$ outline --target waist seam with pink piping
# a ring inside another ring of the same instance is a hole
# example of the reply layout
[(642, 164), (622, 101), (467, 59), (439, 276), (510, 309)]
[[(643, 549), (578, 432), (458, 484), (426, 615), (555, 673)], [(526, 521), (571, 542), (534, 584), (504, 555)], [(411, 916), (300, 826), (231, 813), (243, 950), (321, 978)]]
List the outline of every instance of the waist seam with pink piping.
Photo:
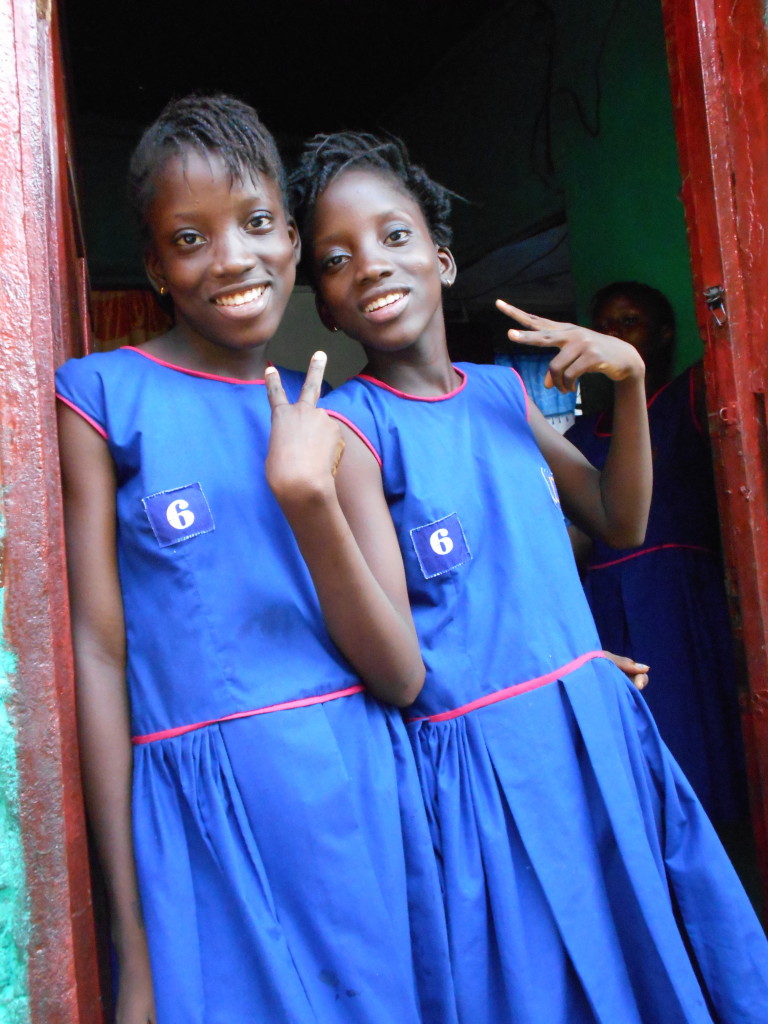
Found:
[(280, 703), (256, 709), (245, 710), (216, 718), (195, 723), (171, 728), (148, 734), (133, 736), (131, 741), (135, 745), (142, 745), (164, 739), (172, 738), (213, 725), (275, 712), (300, 708), (328, 702), (362, 692), (366, 689), (362, 684), (357, 684), (344, 689), (327, 693)]
[(596, 564), (589, 564), (588, 570), (593, 571), (610, 567), (645, 555), (663, 550), (677, 549), (690, 550), (708, 554), (714, 554), (711, 548), (699, 545), (679, 543), (666, 543), (642, 549), (613, 560)]
[(572, 661), (541, 676), (530, 679), (476, 699), (455, 709), (431, 715), (419, 716), (405, 719), (407, 724), (423, 721), (434, 722), (441, 722), (460, 717), (468, 713), (514, 697), (549, 684), (558, 680), (578, 669), (588, 662), (597, 658), (606, 658), (604, 650), (594, 650), (581, 655)]

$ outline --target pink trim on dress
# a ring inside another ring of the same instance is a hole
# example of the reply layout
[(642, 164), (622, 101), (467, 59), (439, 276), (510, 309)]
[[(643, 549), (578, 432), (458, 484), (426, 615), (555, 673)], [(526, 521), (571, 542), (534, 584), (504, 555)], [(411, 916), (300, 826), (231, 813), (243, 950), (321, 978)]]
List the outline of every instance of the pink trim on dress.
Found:
[(606, 417), (606, 412), (600, 412), (595, 422), (594, 431), (594, 435), (598, 437), (606, 437), (610, 438), (612, 435), (612, 430), (606, 430), (604, 431), (600, 429), (601, 425)]
[(376, 460), (381, 469), (383, 462), (381, 457), (371, 442), (367, 437), (355, 424), (342, 414), (332, 409), (323, 409), (327, 414), (346, 425), (362, 442), (370, 451)]
[(252, 385), (255, 384), (265, 384), (264, 379), (247, 379), (231, 378), (185, 368), (161, 359), (135, 346), (121, 346), (123, 350), (131, 351), (160, 365), (192, 376), (226, 383)]
[(358, 374), (355, 379), (359, 379), (367, 381), (377, 386), (394, 394), (399, 397), (415, 401), (428, 402), (438, 402), (449, 399), (453, 397), (465, 388), (467, 380), (467, 376), (465, 372), (454, 366), (453, 369), (461, 378), (459, 385), (453, 390), (443, 395), (433, 396), (421, 396), (415, 395), (398, 390), (383, 382), (367, 374)]
[(328, 702), (362, 692), (366, 689), (361, 683), (345, 689), (328, 693), (281, 703), (261, 708), (234, 713), (214, 719), (160, 731), (155, 733), (136, 736), (132, 737), (132, 744), (141, 745), (160, 740), (176, 737), (212, 725), (274, 712), (305, 707)]
[[(601, 425), (607, 417), (607, 412), (600, 412), (595, 422), (594, 432), (595, 436), (604, 437), (612, 437), (612, 430), (601, 430)], [(649, 410), (658, 397), (674, 382), (675, 378), (664, 384), (646, 401), (646, 409)]]
[(429, 716), (424, 716), (406, 719), (407, 724), (420, 721), (441, 722), (460, 717), (468, 713), (499, 702), (543, 686), (562, 678), (566, 675), (571, 673), (593, 659), (607, 657), (602, 649), (585, 653), (569, 663), (542, 676), (517, 684), (487, 695), (452, 710)]
[(663, 385), (648, 399), (647, 403), (647, 409), (649, 410), (658, 397), (667, 389), (671, 386), (675, 379), (674, 377), (673, 379), (669, 381)]
[(522, 389), (525, 403), (526, 417), (526, 421), (530, 423), (530, 398), (522, 378), (518, 371), (513, 367), (509, 367), (512, 371), (518, 380)]
[(647, 554), (662, 550), (671, 549), (681, 549), (692, 550), (709, 554), (713, 553), (711, 549), (703, 546), (687, 544), (669, 543), (640, 550), (611, 561), (588, 566), (589, 571), (607, 568)]
[(103, 427), (81, 409), (74, 404), (74, 403), (57, 392), (56, 398), (71, 409), (80, 416), (98, 433), (107, 441), (109, 437)]

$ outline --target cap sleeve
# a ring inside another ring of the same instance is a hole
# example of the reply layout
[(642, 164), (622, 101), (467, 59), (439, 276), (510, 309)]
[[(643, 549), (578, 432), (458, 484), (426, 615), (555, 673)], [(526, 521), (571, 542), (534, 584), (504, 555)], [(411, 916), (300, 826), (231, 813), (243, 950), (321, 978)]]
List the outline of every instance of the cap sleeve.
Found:
[(56, 371), (56, 395), (58, 400), (71, 408), (84, 419), (104, 438), (108, 439), (104, 393), (104, 382), (100, 371), (98, 355), (75, 359), (70, 359)]

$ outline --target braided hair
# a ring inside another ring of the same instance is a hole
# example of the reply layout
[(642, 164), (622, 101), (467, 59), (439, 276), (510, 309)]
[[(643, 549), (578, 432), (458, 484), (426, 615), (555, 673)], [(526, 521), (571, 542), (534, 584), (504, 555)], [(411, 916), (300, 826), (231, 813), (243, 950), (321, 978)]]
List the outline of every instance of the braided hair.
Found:
[[(450, 246), (452, 235), (449, 221), (454, 194), (431, 179), (423, 169), (412, 162), (404, 143), (396, 137), (381, 138), (369, 133), (345, 131), (340, 133), (315, 135), (305, 144), (298, 165), (289, 178), (289, 201), (305, 244), (304, 251), (307, 257), (311, 248), (309, 239), (315, 210), (320, 197), (332, 181), (347, 169), (363, 169), (381, 173), (419, 205), (434, 243), (439, 246)], [(309, 259), (304, 259), (305, 268), (310, 269)]]
[(153, 197), (155, 177), (168, 160), (192, 149), (203, 155), (216, 153), (224, 163), (233, 181), (241, 181), (255, 170), (273, 180), (286, 197), (286, 180), (283, 165), (273, 138), (252, 107), (227, 94), (201, 95), (194, 94), (169, 102), (154, 123), (145, 130), (131, 158), (128, 177), (128, 193), (144, 244), (149, 243), (148, 209)]

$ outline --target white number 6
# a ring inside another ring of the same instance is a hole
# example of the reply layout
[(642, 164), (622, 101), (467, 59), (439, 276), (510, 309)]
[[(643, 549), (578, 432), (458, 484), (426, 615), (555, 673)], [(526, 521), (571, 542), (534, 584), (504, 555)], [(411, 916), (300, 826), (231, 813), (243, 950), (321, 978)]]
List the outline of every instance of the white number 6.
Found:
[(431, 534), (429, 541), (431, 548), (436, 554), (443, 555), (449, 554), (454, 549), (454, 543), (450, 537), (448, 532), (445, 528), (437, 530)]

